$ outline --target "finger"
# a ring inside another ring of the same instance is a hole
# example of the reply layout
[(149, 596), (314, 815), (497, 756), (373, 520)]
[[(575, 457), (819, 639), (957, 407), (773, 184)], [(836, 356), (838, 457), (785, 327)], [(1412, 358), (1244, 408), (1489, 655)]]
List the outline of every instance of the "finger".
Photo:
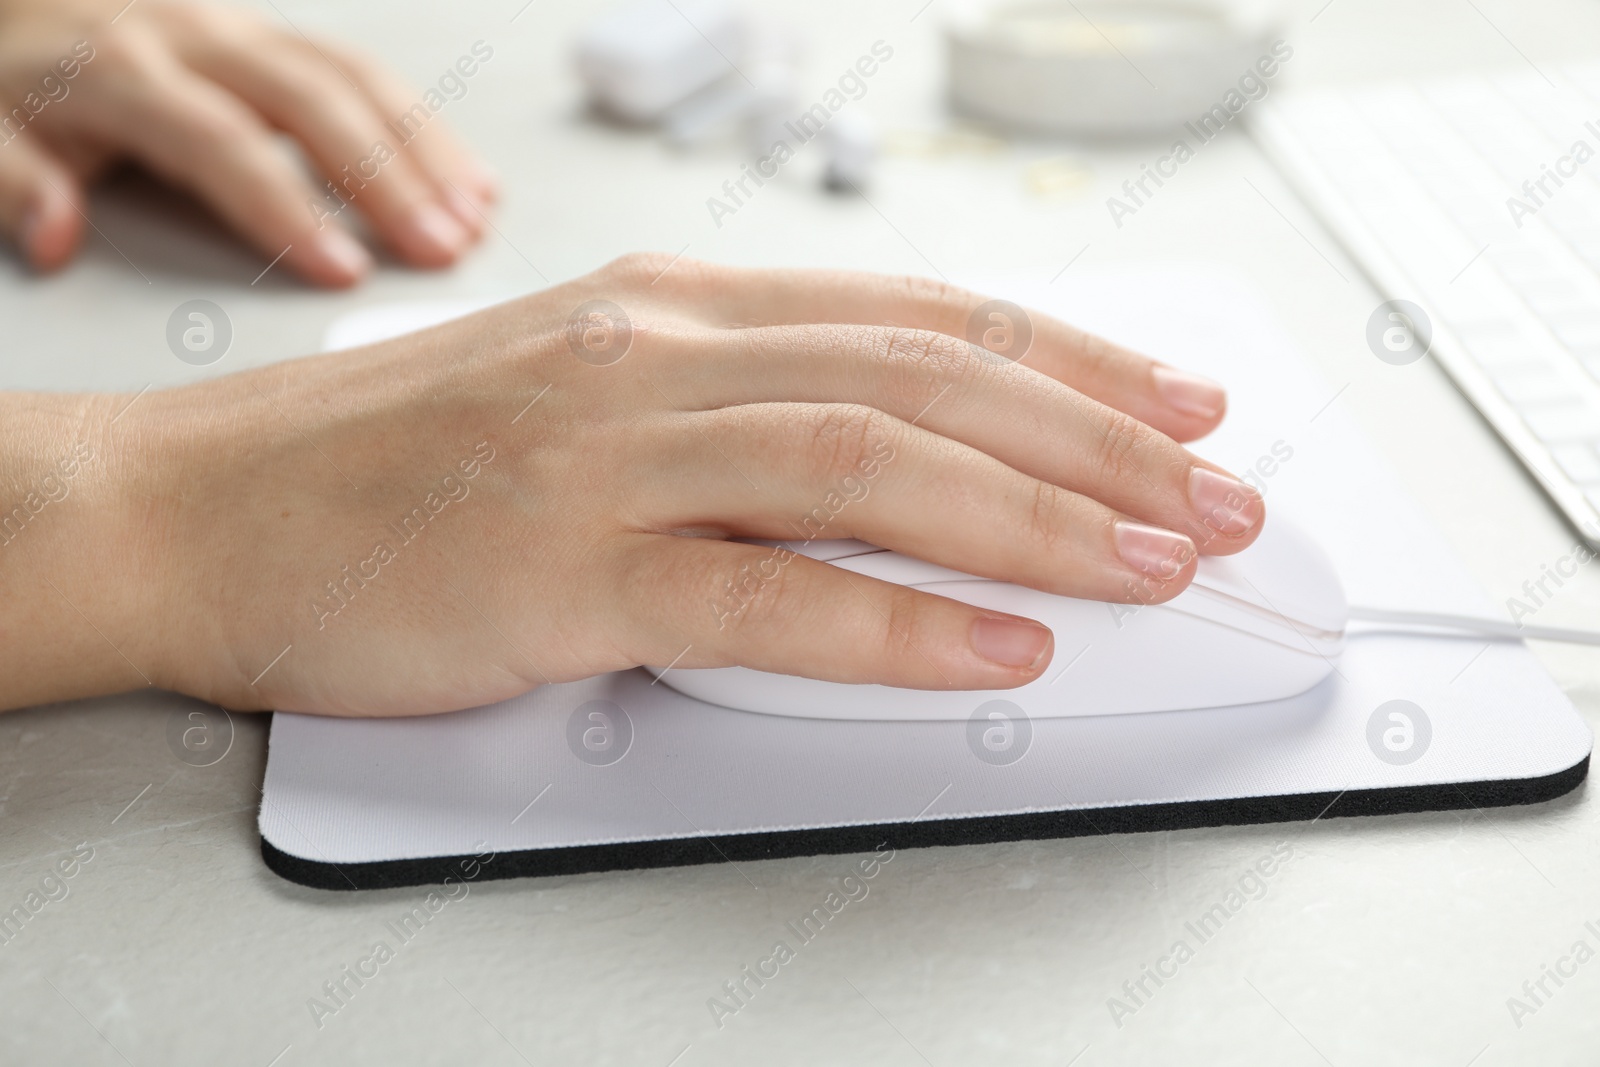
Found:
[(398, 150), (396, 133), (387, 127), (364, 93), (322, 57), (293, 48), (273, 34), (256, 39), (230, 40), (185, 52), (185, 60), (200, 73), (217, 81), (259, 112), (268, 123), (292, 135), (335, 188), (335, 195), (356, 207), (402, 260), (420, 267), (442, 267), (457, 261), (479, 231), (482, 222), (470, 229), (444, 203), (437, 190), (407, 154)]
[(991, 356), (943, 333), (890, 327), (807, 325), (726, 332), (724, 345), (695, 344), (697, 352), (709, 349), (713, 357), (688, 364), (698, 376), (679, 390), (679, 401), (703, 408), (784, 401), (865, 405), (969, 446), (1032, 478), (1088, 496), (1140, 521), (1184, 533), (1206, 554), (1230, 554), (1250, 545), (1259, 533), (1266, 514), (1260, 494), (1226, 472), (1192, 455), (1166, 435), (1039, 372)]
[(698, 433), (688, 438), (690, 447), (703, 451), (705, 462), (694, 464), (662, 448), (662, 461), (639, 473), (631, 495), (663, 529), (713, 529), (736, 535), (795, 541), (852, 537), (957, 570), (1079, 598), (1145, 604), (1171, 600), (1193, 580), (1197, 555), (1193, 542), (1181, 534), (1132, 521), (1098, 501), (1022, 474), (983, 452), (866, 407), (850, 405), (761, 404), (685, 414)]
[[(486, 213), (498, 198), (499, 182), (491, 168), (456, 136), (446, 123), (434, 115), (438, 109), (396, 77), (388, 68), (359, 52), (342, 46), (323, 43), (312, 46), (327, 54), (336, 65), (366, 93), (379, 115), (395, 129), (404, 143), (403, 152), (410, 156), (464, 223), (478, 231), (487, 226)], [(484, 44), (474, 46), (471, 55), (460, 56), (454, 66), (463, 79), (475, 76), (479, 64), (493, 56), (492, 48)]]
[(130, 81), (102, 113), (95, 134), (122, 149), (172, 183), (192, 190), (269, 260), (281, 256), (284, 264), (317, 284), (339, 288), (356, 283), (371, 266), (371, 258), (359, 243), (334, 222), (313, 213), (311, 205), (323, 202), (274, 142), (270, 131), (247, 105), (218, 85), (174, 63), (152, 64), (148, 77)]
[(755, 325), (838, 323), (903, 326), (935, 331), (966, 340), (980, 340), (991, 329), (1019, 344), (1031, 337), (1026, 350), (1003, 353), (1180, 441), (1194, 440), (1214, 430), (1226, 412), (1226, 393), (1216, 382), (1161, 363), (1034, 311), (1025, 311), (1025, 321), (1015, 321), (1005, 308), (991, 308), (974, 318), (989, 299), (960, 288), (925, 278), (823, 270), (746, 270), (722, 268), (719, 310), (731, 321)]
[(738, 666), (849, 683), (874, 683), (918, 689), (980, 689), (1016, 687), (1037, 678), (1054, 652), (1051, 632), (1038, 623), (858, 575), (781, 550), (698, 538), (636, 533), (618, 545), (617, 592), (611, 599), (621, 609), (611, 625), (635, 663), (692, 667)]
[(20, 250), (23, 257), (35, 270), (46, 272), (57, 270), (73, 257), (86, 225), (83, 214), (85, 199), (81, 185), (69, 169), (40, 141), (27, 132), (0, 146), (0, 229)]

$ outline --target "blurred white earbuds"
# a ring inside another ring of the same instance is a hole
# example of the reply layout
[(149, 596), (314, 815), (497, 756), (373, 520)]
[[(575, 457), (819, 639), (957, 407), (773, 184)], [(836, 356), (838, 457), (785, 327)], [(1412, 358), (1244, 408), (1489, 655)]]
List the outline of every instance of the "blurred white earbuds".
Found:
[[(799, 51), (794, 30), (717, 0), (627, 0), (587, 25), (575, 41), (575, 64), (595, 110), (633, 124), (659, 127), (673, 145), (687, 148), (705, 144), (732, 129), (738, 130), (753, 159), (765, 159), (777, 141), (792, 139), (784, 129), (800, 115)], [(857, 113), (835, 115), (820, 141), (826, 154), (824, 182), (830, 189), (864, 185), (877, 150), (873, 124)]]

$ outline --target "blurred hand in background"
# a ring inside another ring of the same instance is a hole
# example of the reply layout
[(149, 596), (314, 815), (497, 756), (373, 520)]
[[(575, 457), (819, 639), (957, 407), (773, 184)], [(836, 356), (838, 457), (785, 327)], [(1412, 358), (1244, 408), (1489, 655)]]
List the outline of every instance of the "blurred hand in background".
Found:
[[(346, 227), (352, 207), (399, 260), (417, 267), (440, 268), (454, 262), (480, 237), (497, 190), (491, 172), (437, 120), (408, 125), (398, 121), (422, 99), (372, 59), (339, 44), (307, 38), (288, 24), (274, 25), (248, 12), (225, 7), (152, 0), (0, 0), (0, 230), (36, 270), (51, 271), (70, 261), (89, 223), (86, 186), (120, 162), (131, 161), (196, 196), (269, 261), (275, 258), (313, 284), (340, 288), (361, 281), (373, 259)], [(292, 137), (318, 176), (309, 175), (277, 133)]]

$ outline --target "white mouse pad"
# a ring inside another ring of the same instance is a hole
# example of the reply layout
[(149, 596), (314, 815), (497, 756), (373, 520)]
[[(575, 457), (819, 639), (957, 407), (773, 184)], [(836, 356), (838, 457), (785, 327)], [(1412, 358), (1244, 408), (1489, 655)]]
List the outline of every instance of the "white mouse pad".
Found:
[[(853, 722), (777, 717), (719, 708), (681, 696), (640, 669), (541, 689), (494, 706), (422, 719), (354, 720), (275, 714), (259, 825), (268, 866), (293, 881), (336, 890), (437, 882), (466, 857), (494, 851), (487, 878), (873, 850), (884, 841), (896, 848), (1538, 802), (1574, 789), (1586, 774), (1593, 737), (1565, 696), (1525, 646), (1470, 638), (1363, 631), (1357, 623), (1335, 674), (1302, 697), (1270, 704), (1173, 713), (959, 722)], [(1330, 551), (1353, 604), (1499, 616), (1335, 400), (1340, 387), (1313, 374), (1255, 294), (1209, 273), (1140, 271), (1077, 276), (1056, 285), (988, 285), (989, 290), (1225, 381), (1231, 393), (1228, 423), (1198, 450), (1259, 484), (1273, 513), (1293, 514)], [(329, 332), (337, 346), (375, 340), (471, 308), (441, 304), (419, 319), (418, 308), (370, 309)]]

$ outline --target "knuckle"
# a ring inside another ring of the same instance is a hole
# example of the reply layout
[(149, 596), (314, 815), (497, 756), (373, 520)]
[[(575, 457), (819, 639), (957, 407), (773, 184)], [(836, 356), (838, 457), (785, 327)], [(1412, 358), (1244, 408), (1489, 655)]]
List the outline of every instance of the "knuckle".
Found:
[(261, 24), (258, 17), (249, 12), (207, 4), (189, 3), (166, 4), (159, 9), (162, 21), (173, 30), (211, 43), (236, 43), (242, 39), (245, 32)]
[(691, 265), (691, 261), (679, 258), (675, 261), (673, 256), (660, 252), (631, 252), (618, 257), (602, 268), (601, 273), (611, 279), (630, 285), (649, 285), (675, 266), (680, 269)]
[(1094, 334), (1080, 332), (1075, 359), (1078, 369), (1092, 378), (1106, 379), (1113, 376), (1127, 366), (1127, 353), (1112, 343)]
[(922, 639), (922, 631), (927, 628), (929, 600), (927, 595), (911, 588), (896, 586), (891, 589), (882, 616), (873, 615), (882, 619), (882, 652), (885, 659), (892, 663), (910, 653), (920, 657), (914, 650), (928, 643)]
[(893, 394), (908, 403), (922, 406), (953, 388), (961, 385), (982, 372), (983, 365), (967, 343), (948, 335), (928, 330), (891, 327), (883, 338), (879, 358), (888, 376)]
[(970, 346), (957, 339), (935, 331), (897, 327), (889, 327), (885, 336), (882, 348), (882, 357), (893, 367), (910, 370), (922, 375), (945, 377), (965, 374), (974, 362)]
[(1070, 537), (1069, 530), (1073, 519), (1067, 491), (1049, 482), (1037, 481), (1034, 486), (1034, 493), (1029, 518), (1029, 533), (1031, 541), (1048, 556), (1053, 557), (1057, 550), (1065, 547)]
[(1098, 414), (1100, 436), (1095, 455), (1100, 475), (1108, 481), (1120, 484), (1140, 479), (1143, 474), (1143, 460), (1150, 441), (1151, 431), (1132, 417), (1110, 408), (1103, 408)]
[(828, 483), (857, 472), (875, 452), (875, 446), (881, 442), (892, 441), (891, 418), (880, 411), (864, 405), (841, 404), (822, 406), (807, 428), (815, 476)]
[(806, 611), (806, 583), (797, 577), (797, 572), (790, 568), (783, 568), (765, 584), (764, 593), (756, 598), (757, 621), (788, 625), (803, 617)]
[(227, 159), (244, 155), (260, 134), (258, 123), (253, 117), (245, 113), (236, 113), (230, 108), (197, 107), (188, 109), (184, 116), (184, 126), (190, 142), (190, 150), (197, 157), (215, 159)]
[(787, 566), (762, 567), (759, 563), (745, 562), (739, 569), (731, 588), (739, 604), (737, 617), (740, 624), (758, 628), (769, 626), (793, 627), (806, 610), (806, 583), (796, 576), (794, 568)]
[(156, 72), (159, 50), (153, 37), (133, 27), (111, 27), (93, 41), (95, 68), (124, 78), (137, 77), (153, 77)]
[[(352, 129), (362, 129), (370, 119), (371, 106), (354, 90), (337, 69), (328, 63), (298, 57), (294, 61), (296, 75), (283, 86), (283, 101), (302, 114), (323, 113), (332, 124)], [(354, 168), (364, 166), (362, 159), (374, 156), (378, 150), (377, 141), (361, 145), (359, 141), (351, 145), (347, 158), (340, 160)], [(405, 173), (404, 169), (388, 169), (379, 176), (385, 180), (385, 188), (396, 182), (396, 175)], [(405, 142), (401, 141), (396, 144), (403, 151)]]
[(941, 279), (912, 275), (904, 275), (899, 278), (899, 286), (907, 300), (915, 306), (929, 306), (941, 308), (969, 308), (978, 302), (972, 294)]

